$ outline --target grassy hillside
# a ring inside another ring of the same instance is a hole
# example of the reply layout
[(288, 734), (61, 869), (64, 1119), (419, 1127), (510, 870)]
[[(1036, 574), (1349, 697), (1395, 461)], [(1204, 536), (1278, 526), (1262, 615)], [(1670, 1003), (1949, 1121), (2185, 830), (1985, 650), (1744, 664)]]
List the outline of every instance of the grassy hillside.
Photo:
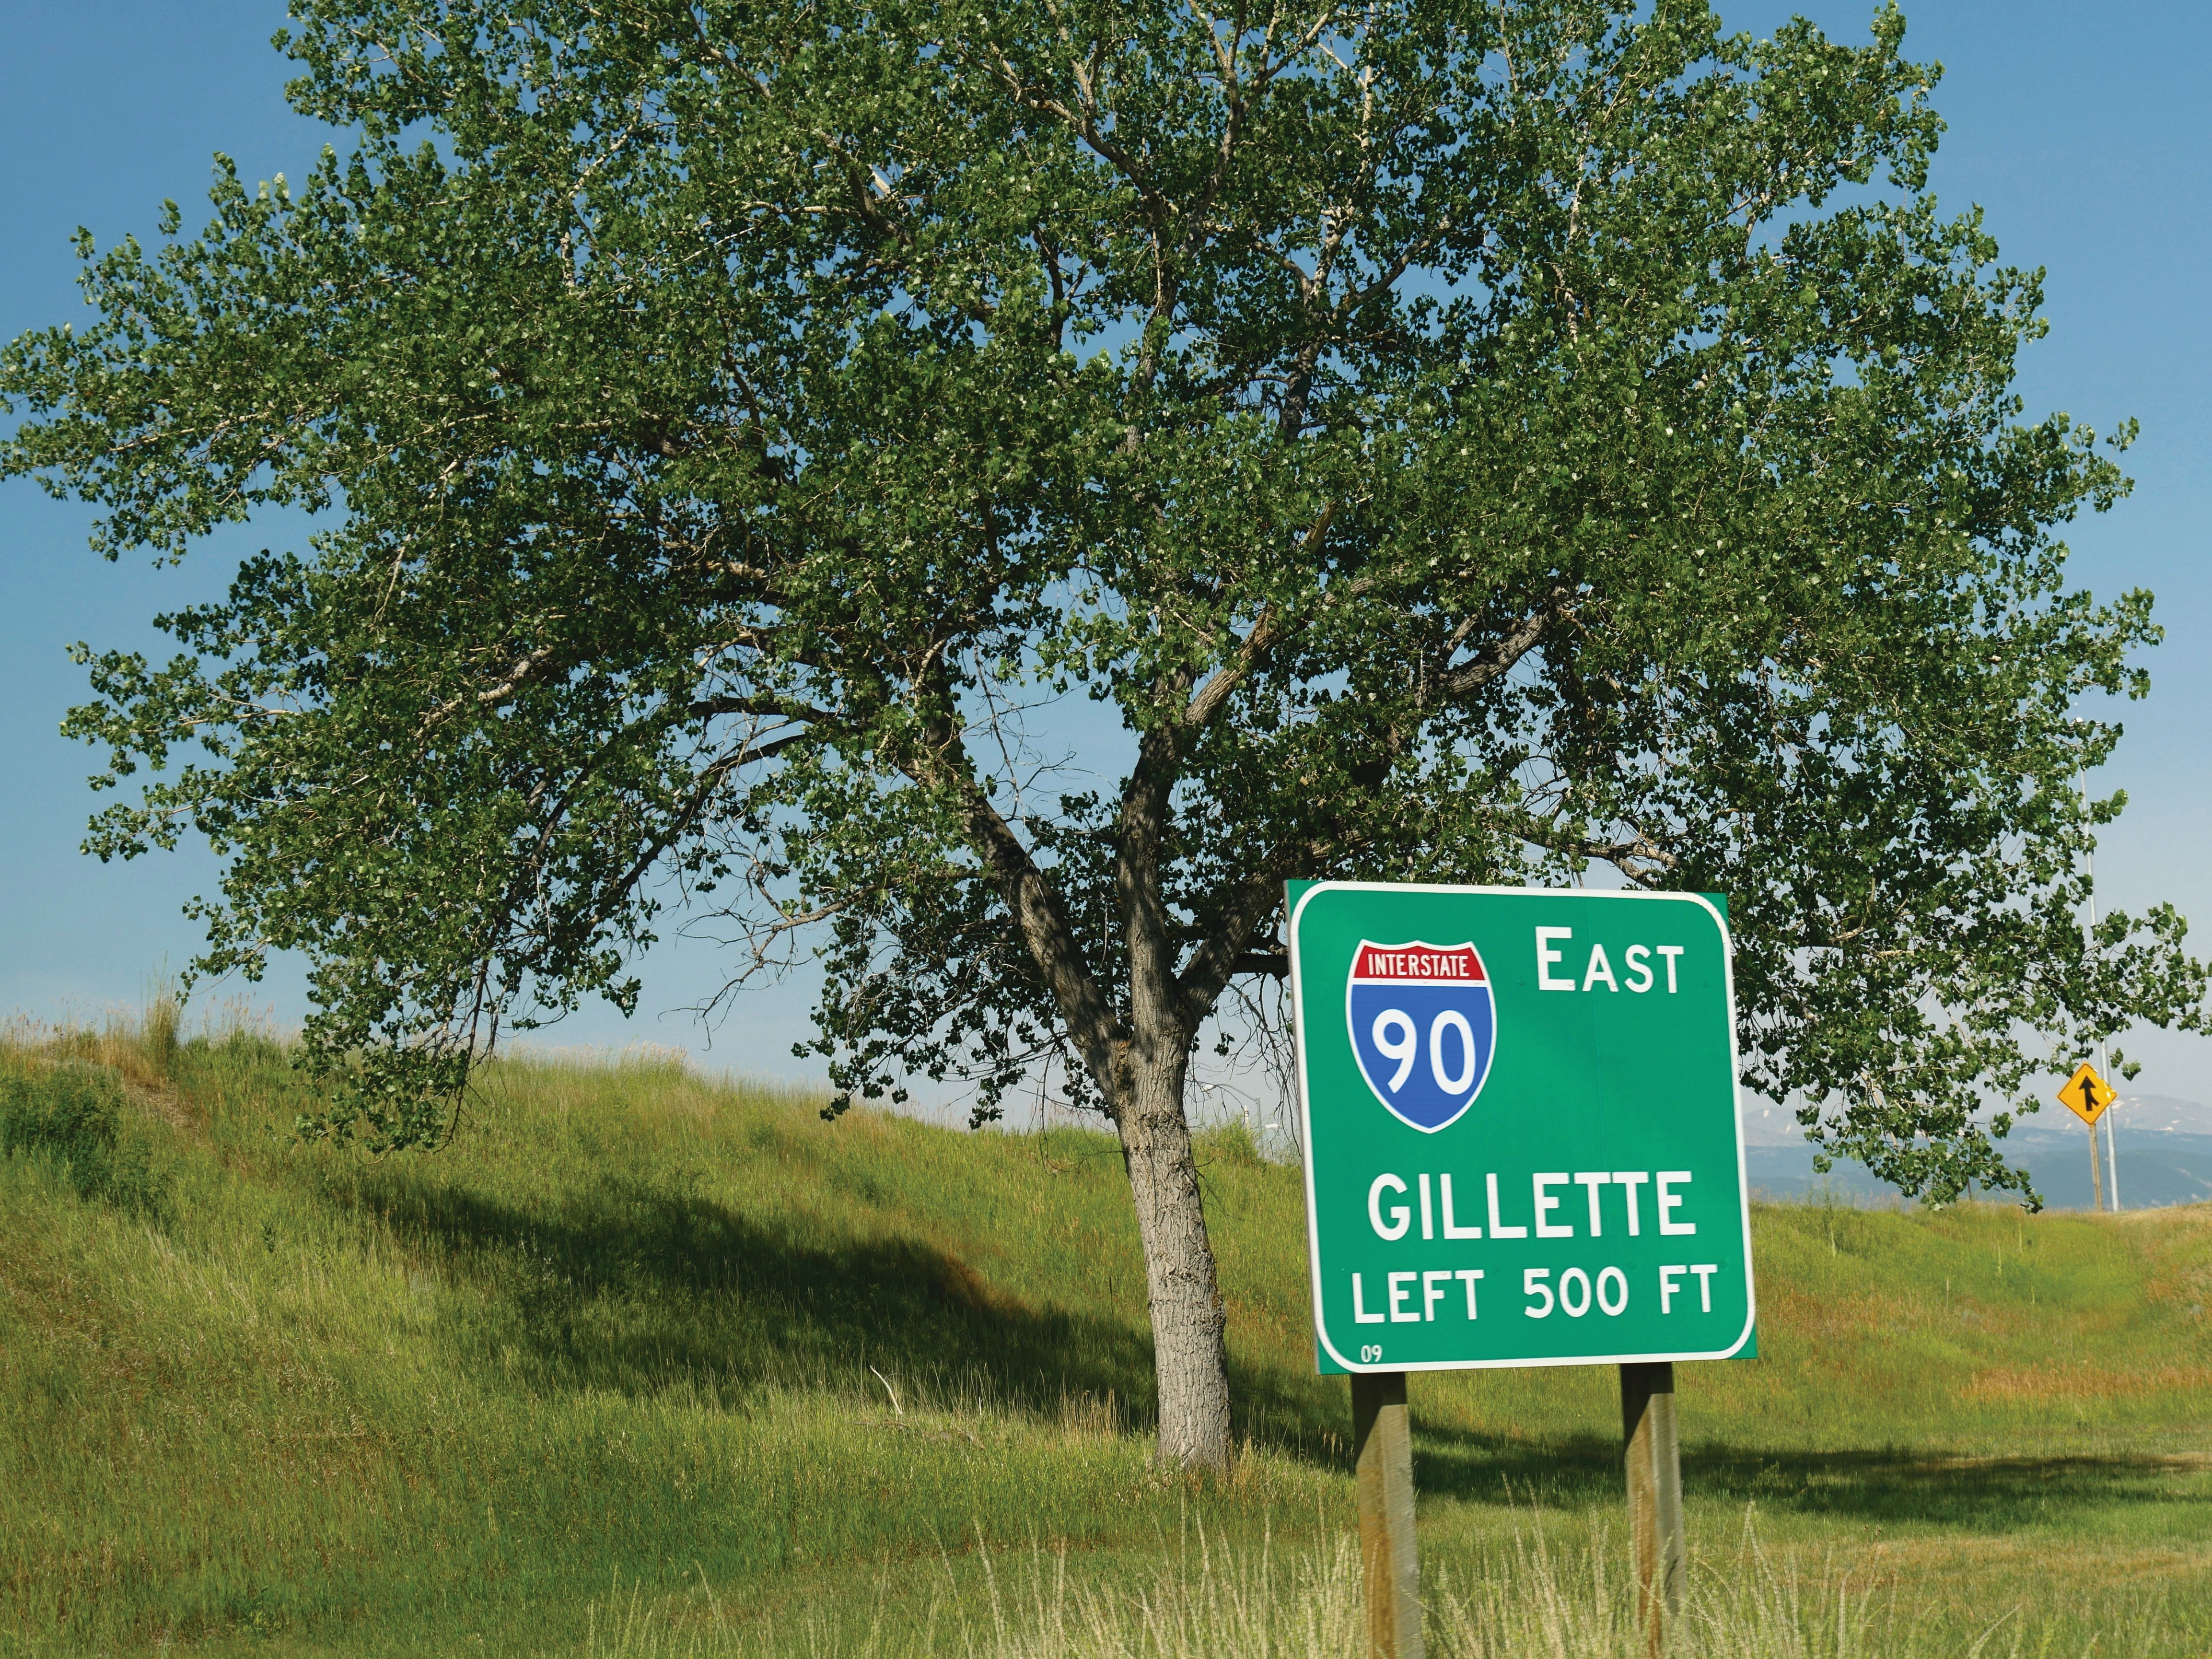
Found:
[[(1351, 1513), (1346, 1384), (1311, 1374), (1298, 1177), (1230, 1132), (1206, 1142), (1208, 1207), (1222, 1258), (1245, 1455), (1230, 1483), (1164, 1479), (1149, 1468), (1150, 1380), (1140, 1272), (1119, 1157), (1101, 1135), (968, 1135), (868, 1113), (823, 1124), (808, 1101), (649, 1066), (499, 1065), (449, 1150), (386, 1160), (293, 1141), (301, 1087), (276, 1044), (247, 1033), (183, 1043), (158, 1019), (145, 1030), (14, 1042), (0, 1060), (0, 1652), (520, 1653), (946, 1649), (1012, 1642), (1043, 1607), (1166, 1607), (1160, 1563), (1310, 1580), (1297, 1606), (1322, 1607)], [(1711, 1586), (1741, 1585), (1747, 1523), (1783, 1600), (1850, 1613), (1859, 1650), (1954, 1652), (1994, 1625), (1999, 1651), (2202, 1652), (2212, 1640), (2212, 1211), (2096, 1218), (1972, 1206), (1930, 1216), (1775, 1206), (1756, 1214), (1763, 1358), (1681, 1370), (1692, 1533)], [(1595, 1607), (1618, 1547), (1617, 1402), (1609, 1370), (1560, 1370), (1415, 1378), (1416, 1453), (1430, 1582), (1468, 1597), (1441, 1646), (1501, 1651), (1467, 1609), (1533, 1573)], [(1010, 1626), (991, 1621), (993, 1595), (1030, 1607)]]

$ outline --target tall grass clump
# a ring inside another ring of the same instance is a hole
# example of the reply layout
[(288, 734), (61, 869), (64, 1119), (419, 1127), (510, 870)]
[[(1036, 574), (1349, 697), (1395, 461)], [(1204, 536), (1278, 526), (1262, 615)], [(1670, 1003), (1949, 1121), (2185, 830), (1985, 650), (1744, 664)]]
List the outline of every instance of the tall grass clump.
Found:
[[(1639, 1617), (1638, 1596), (1619, 1535), (1601, 1525), (1581, 1550), (1560, 1551), (1539, 1529), (1521, 1532), (1470, 1563), (1445, 1563), (1427, 1611), (1431, 1647), (1442, 1659), (1648, 1659), (1648, 1633)], [(1811, 1583), (1794, 1559), (1771, 1557), (1760, 1546), (1747, 1518), (1735, 1553), (1691, 1559), (1684, 1604), (1668, 1628), (1667, 1651), (1676, 1659), (1905, 1659), (1919, 1655), (1979, 1653), (1984, 1645), (1978, 1638), (1962, 1644), (1954, 1628), (1929, 1641), (1893, 1584), (1887, 1594), (1855, 1588), (1849, 1574), (1827, 1571)]]
[(82, 1198), (138, 1210), (157, 1209), (160, 1192), (149, 1148), (129, 1115), (122, 1079), (112, 1068), (82, 1060), (66, 1060), (52, 1066), (0, 1075), (0, 1157), (46, 1164)]
[(183, 1008), (179, 995), (173, 987), (162, 983), (152, 991), (138, 1023), (137, 1045), (149, 1070), (164, 1080), (173, 1077), (183, 1035)]

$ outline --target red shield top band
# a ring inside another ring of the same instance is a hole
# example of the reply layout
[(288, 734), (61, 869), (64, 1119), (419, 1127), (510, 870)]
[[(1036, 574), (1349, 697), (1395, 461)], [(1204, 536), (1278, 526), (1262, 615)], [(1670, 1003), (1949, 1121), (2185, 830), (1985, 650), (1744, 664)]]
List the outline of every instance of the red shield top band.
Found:
[(1486, 979), (1480, 959), (1470, 945), (1441, 948), (1419, 944), (1385, 946), (1367, 944), (1362, 945), (1352, 969), (1352, 979), (1374, 981), (1410, 981), (1432, 983), (1480, 983)]

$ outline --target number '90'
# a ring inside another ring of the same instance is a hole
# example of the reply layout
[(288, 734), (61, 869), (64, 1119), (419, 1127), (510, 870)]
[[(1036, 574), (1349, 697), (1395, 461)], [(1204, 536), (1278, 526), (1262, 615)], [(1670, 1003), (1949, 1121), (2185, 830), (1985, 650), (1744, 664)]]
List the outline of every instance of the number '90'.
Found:
[[(1464, 1014), (1449, 1008), (1439, 1012), (1432, 1021), (1426, 1046), (1432, 1075), (1437, 1088), (1448, 1097), (1464, 1093), (1474, 1082), (1478, 1054), (1474, 1033)], [(1413, 1068), (1420, 1048), (1416, 1022), (1401, 1009), (1389, 1008), (1378, 1013), (1370, 1032), (1376, 1048), (1383, 1057), (1398, 1064), (1387, 1085), (1394, 1094), (1401, 1091)], [(1456, 1036), (1457, 1075), (1447, 1075), (1444, 1038), (1448, 1031)]]

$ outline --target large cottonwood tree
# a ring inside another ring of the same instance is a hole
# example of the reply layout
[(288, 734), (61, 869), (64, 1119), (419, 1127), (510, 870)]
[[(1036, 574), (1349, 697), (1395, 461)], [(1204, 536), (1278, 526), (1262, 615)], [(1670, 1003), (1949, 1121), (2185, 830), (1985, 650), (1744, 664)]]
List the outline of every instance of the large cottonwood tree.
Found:
[[(202, 234), (85, 252), (89, 322), (16, 340), (0, 382), (21, 414), (3, 465), (103, 506), (99, 545), (165, 556), (270, 502), (321, 514), (307, 547), (248, 559), (225, 599), (167, 617), (179, 656), (91, 655), (97, 697), (70, 725), (156, 777), (94, 825), (102, 857), (204, 834), (228, 860), (207, 966), (303, 950), (314, 965), (308, 1048), (347, 1083), (326, 1128), (422, 1142), (501, 1024), (634, 990), (624, 966), (665, 903), (737, 920), (733, 974), (804, 921), (829, 965), (819, 1040), (847, 1099), (955, 1069), (979, 1079), (981, 1108), (1054, 1056), (1121, 1137), (1147, 1264), (1164, 1461), (1221, 1466), (1231, 1454), (1223, 1317), (1183, 1099), (1197, 1033), (1235, 975), (1277, 971), (1285, 877), (1631, 882), (1731, 895), (1749, 1085), (1799, 1099), (1826, 1145), (1927, 1195), (2025, 1183), (1968, 1114), (2132, 1017), (2195, 1019), (2203, 984), (2171, 912), (2076, 924), (2094, 823), (2074, 785), (2115, 738), (2076, 699), (2140, 689), (2148, 596), (2101, 605), (2065, 586), (2055, 526), (2125, 487), (2084, 428), (2024, 416), (2009, 387), (2038, 286), (1923, 189), (1939, 125), (1891, 10), (1856, 49), (1796, 23), (1766, 41), (1727, 36), (1696, 0), (1188, 5), (1118, 0), (295, 0), (295, 106), (344, 130), (309, 178), (248, 190), (224, 163)], [(1119, 775), (1054, 781), (1054, 712), (1091, 697), (1126, 733)]]

